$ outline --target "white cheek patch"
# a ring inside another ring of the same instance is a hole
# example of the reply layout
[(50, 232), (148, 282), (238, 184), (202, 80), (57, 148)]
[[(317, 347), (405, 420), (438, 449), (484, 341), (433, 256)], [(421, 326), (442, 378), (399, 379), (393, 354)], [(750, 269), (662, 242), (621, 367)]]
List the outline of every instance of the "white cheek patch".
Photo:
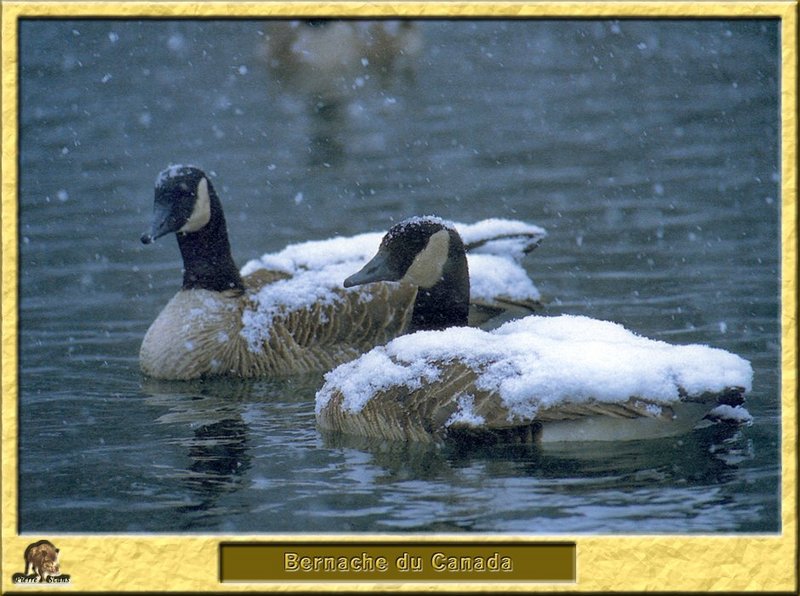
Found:
[(430, 288), (441, 280), (443, 269), (448, 256), (450, 238), (448, 230), (440, 230), (430, 237), (425, 248), (417, 255), (401, 281), (407, 282), (423, 288)]
[(208, 182), (206, 178), (202, 178), (198, 184), (197, 193), (197, 199), (191, 215), (184, 226), (178, 232), (186, 233), (195, 232), (207, 225), (210, 220), (210, 198), (208, 188)]

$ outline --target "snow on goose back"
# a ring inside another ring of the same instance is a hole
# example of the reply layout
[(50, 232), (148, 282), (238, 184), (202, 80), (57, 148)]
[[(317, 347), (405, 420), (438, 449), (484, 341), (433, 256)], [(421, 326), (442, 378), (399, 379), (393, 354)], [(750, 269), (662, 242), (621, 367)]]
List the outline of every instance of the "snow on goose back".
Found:
[(580, 317), (565, 315), (557, 317), (532, 316), (508, 323), (491, 332), (470, 328), (457, 328), (406, 335), (328, 373), (316, 399), (316, 418), (322, 430), (383, 439), (434, 442), (463, 436), (500, 441), (564, 441), (640, 439), (674, 435), (690, 431), (712, 408), (727, 409), (742, 422), (750, 419), (742, 405), (744, 393), (751, 389), (752, 369), (748, 361), (728, 352), (702, 345), (675, 346), (636, 335), (617, 324)]

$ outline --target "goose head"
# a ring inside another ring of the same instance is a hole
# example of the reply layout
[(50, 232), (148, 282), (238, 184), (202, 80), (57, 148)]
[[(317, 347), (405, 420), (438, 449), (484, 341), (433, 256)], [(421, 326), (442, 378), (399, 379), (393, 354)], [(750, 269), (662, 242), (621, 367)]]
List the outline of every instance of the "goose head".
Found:
[(160, 173), (155, 183), (154, 210), (151, 230), (141, 235), (142, 244), (149, 244), (161, 237), (171, 233), (195, 233), (210, 223), (211, 215), (211, 194), (214, 188), (203, 171), (193, 166), (171, 166)]
[(377, 253), (361, 270), (344, 280), (345, 288), (370, 283), (384, 281), (407, 283), (417, 286), (418, 290), (409, 331), (440, 329), (467, 324), (469, 308), (469, 275), (464, 245), (460, 236), (453, 226), (437, 217), (412, 217), (393, 226), (383, 238)]
[(176, 234), (184, 263), (184, 289), (199, 288), (216, 291), (243, 289), (243, 283), (231, 255), (226, 225), (221, 203), (207, 175), (200, 169), (194, 166), (176, 165), (163, 170), (156, 179), (154, 195), (154, 207), (151, 229), (140, 236), (142, 244), (150, 244), (159, 238), (172, 233)]

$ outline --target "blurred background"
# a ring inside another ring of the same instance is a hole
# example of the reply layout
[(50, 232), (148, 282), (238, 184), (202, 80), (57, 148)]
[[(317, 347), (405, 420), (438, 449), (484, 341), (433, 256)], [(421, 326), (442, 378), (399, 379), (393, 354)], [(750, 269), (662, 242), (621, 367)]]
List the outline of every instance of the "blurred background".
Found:
[[(779, 21), (778, 20), (306, 22), (225, 20), (22, 20), (19, 27), (20, 449), (20, 531), (24, 532), (349, 532), (684, 533), (780, 531), (780, 323)], [(469, 223), (489, 216), (521, 219), (546, 227), (550, 236), (524, 263), (547, 303), (542, 315), (579, 314), (615, 321), (640, 334), (678, 344), (705, 343), (735, 352), (754, 363), (753, 426), (727, 433), (714, 428), (675, 439), (603, 445), (570, 444), (546, 449), (497, 448), (480, 451), (334, 442), (320, 437), (314, 426), (314, 394), (322, 376), (275, 380), (157, 383), (141, 377), (137, 350), (146, 329), (181, 284), (181, 260), (173, 239), (142, 247), (138, 236), (149, 226), (155, 177), (173, 163), (193, 163), (210, 172), (226, 212), (237, 264), (297, 241), (384, 230), (407, 215), (432, 214)]]

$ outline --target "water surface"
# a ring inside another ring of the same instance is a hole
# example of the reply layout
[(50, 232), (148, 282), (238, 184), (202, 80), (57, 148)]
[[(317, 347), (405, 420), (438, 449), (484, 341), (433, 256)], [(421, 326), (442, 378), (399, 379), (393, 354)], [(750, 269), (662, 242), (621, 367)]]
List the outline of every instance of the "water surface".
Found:
[[(779, 154), (778, 21), (428, 21), (419, 24), (426, 46), (409, 68), (383, 77), (364, 74), (334, 113), (314, 110), (315, 100), (266, 67), (261, 48), (272, 24), (254, 21), (26, 20), (20, 24), (20, 530), (24, 532), (307, 532), (688, 533), (773, 532), (780, 531)], [(433, 213), (464, 222), (494, 216), (523, 219), (546, 227), (550, 236), (524, 263), (549, 304), (542, 315), (579, 314), (616, 321), (643, 335), (679, 344), (701, 342), (732, 351), (752, 361), (756, 376), (748, 404), (756, 423), (733, 433), (712, 429), (672, 439), (602, 445), (572, 444), (542, 449), (431, 449), (413, 445), (367, 445), (321, 437), (314, 425), (314, 393), (322, 377), (159, 384), (138, 372), (137, 353), (144, 331), (180, 285), (180, 256), (172, 238), (144, 248), (137, 239), (149, 224), (155, 175), (169, 163), (196, 163), (210, 172), (224, 204), (237, 263), (299, 241), (380, 230), (409, 215)]]

